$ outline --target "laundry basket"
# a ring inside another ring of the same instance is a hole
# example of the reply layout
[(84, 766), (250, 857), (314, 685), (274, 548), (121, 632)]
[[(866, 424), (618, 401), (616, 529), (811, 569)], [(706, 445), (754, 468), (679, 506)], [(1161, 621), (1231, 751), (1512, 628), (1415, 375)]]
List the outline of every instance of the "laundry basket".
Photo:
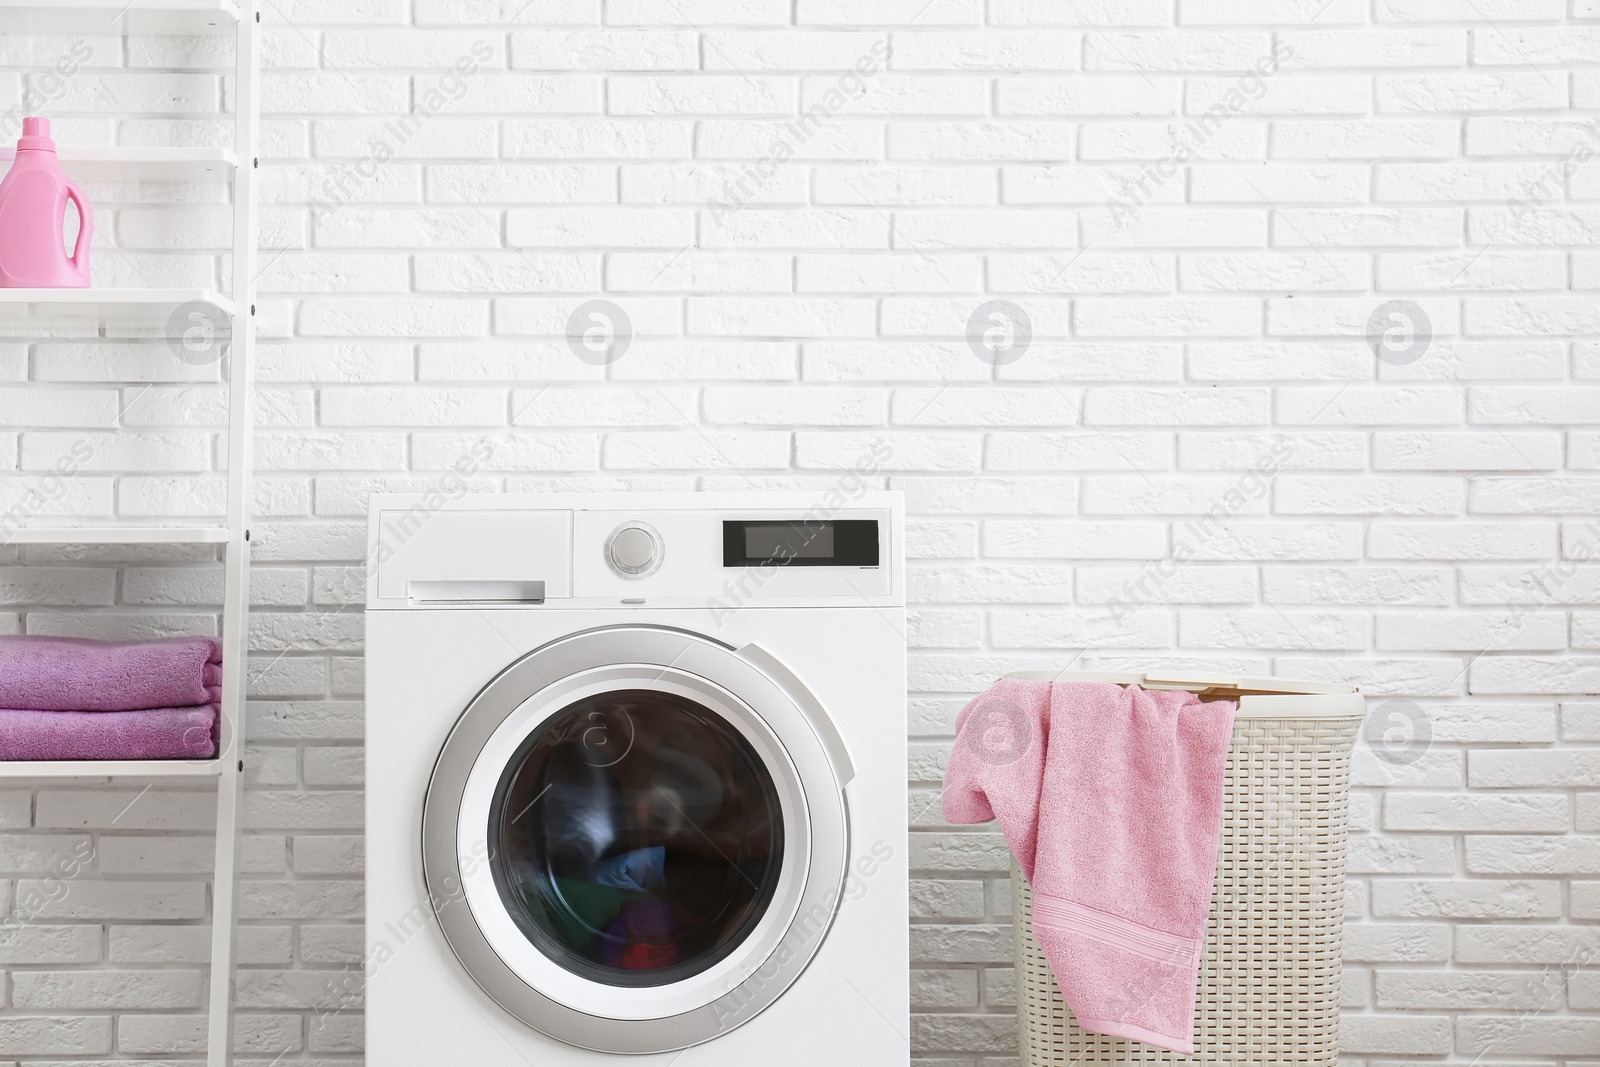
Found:
[(1031, 927), (1031, 891), (1014, 862), (1012, 869), (1020, 1057), (1023, 1067), (1107, 1064), (1260, 1064), (1332, 1067), (1337, 1062), (1349, 768), (1352, 744), (1364, 715), (1364, 701), (1356, 687), (1258, 678), (1201, 678), (1097, 672), (1021, 672), (1007, 677), (1072, 682), (1104, 682), (1196, 691), (1204, 698), (1239, 700), (1227, 769), (1219, 864), (1199, 975), (1192, 1057), (1080, 1029), (1064, 1001)]

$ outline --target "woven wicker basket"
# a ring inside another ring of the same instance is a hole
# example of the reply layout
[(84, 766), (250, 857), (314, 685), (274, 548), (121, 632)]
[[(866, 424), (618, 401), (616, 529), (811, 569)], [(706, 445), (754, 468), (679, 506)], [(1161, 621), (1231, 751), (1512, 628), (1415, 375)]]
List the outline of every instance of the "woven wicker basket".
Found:
[[(1246, 678), (1222, 685), (1168, 684), (1161, 687), (1203, 689), (1206, 694), (1241, 699), (1228, 762), (1219, 866), (1200, 970), (1193, 1057), (1082, 1030), (1064, 1002), (1031, 928), (1031, 891), (1013, 863), (1012, 874), (1021, 1064), (1026, 1067), (1103, 1064), (1261, 1064), (1333, 1067), (1337, 1058), (1350, 749), (1363, 715), (1362, 699), (1352, 688)], [(1149, 676), (1029, 672), (1024, 677), (1151, 684)]]

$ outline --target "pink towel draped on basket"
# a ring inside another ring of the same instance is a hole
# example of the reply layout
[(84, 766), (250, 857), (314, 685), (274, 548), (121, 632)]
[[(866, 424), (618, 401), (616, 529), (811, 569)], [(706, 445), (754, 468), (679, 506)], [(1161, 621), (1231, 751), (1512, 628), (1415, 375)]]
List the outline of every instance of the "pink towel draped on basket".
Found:
[(1191, 692), (1090, 683), (1002, 680), (972, 702), (958, 716), (957, 737), (942, 792), (945, 820), (962, 824), (997, 820), (1033, 891), (1033, 929), (1067, 1003), (1086, 1030), (1137, 1040), (1187, 1055), (1193, 1053), (1193, 1020), (1200, 958), (1217, 863), (1226, 762), (1236, 704), (1201, 700)]
[(221, 658), (219, 641), (209, 637), (188, 637), (135, 642), (108, 642), (71, 638), (0, 635), (0, 708), (26, 710), (87, 711), (127, 711), (213, 704), (220, 698)]

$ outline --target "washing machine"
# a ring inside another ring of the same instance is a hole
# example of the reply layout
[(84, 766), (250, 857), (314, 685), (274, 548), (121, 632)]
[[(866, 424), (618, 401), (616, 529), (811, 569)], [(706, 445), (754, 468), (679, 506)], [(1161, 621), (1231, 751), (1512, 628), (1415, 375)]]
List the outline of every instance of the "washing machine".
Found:
[(890, 1067), (909, 1064), (905, 633), (902, 505), (897, 493), (838, 490), (820, 494), (376, 495), (370, 503), (366, 630), (366, 1057), (379, 1067), (593, 1067), (627, 1061), (688, 1067)]

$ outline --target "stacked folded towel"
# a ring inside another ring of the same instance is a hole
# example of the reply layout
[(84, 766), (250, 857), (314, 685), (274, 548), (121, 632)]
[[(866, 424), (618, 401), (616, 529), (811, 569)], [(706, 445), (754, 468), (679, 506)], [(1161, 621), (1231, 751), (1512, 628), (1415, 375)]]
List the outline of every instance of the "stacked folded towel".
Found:
[(61, 760), (199, 759), (216, 756), (221, 672), (220, 644), (213, 638), (197, 637), (122, 643), (34, 636), (0, 636), (0, 761)]

